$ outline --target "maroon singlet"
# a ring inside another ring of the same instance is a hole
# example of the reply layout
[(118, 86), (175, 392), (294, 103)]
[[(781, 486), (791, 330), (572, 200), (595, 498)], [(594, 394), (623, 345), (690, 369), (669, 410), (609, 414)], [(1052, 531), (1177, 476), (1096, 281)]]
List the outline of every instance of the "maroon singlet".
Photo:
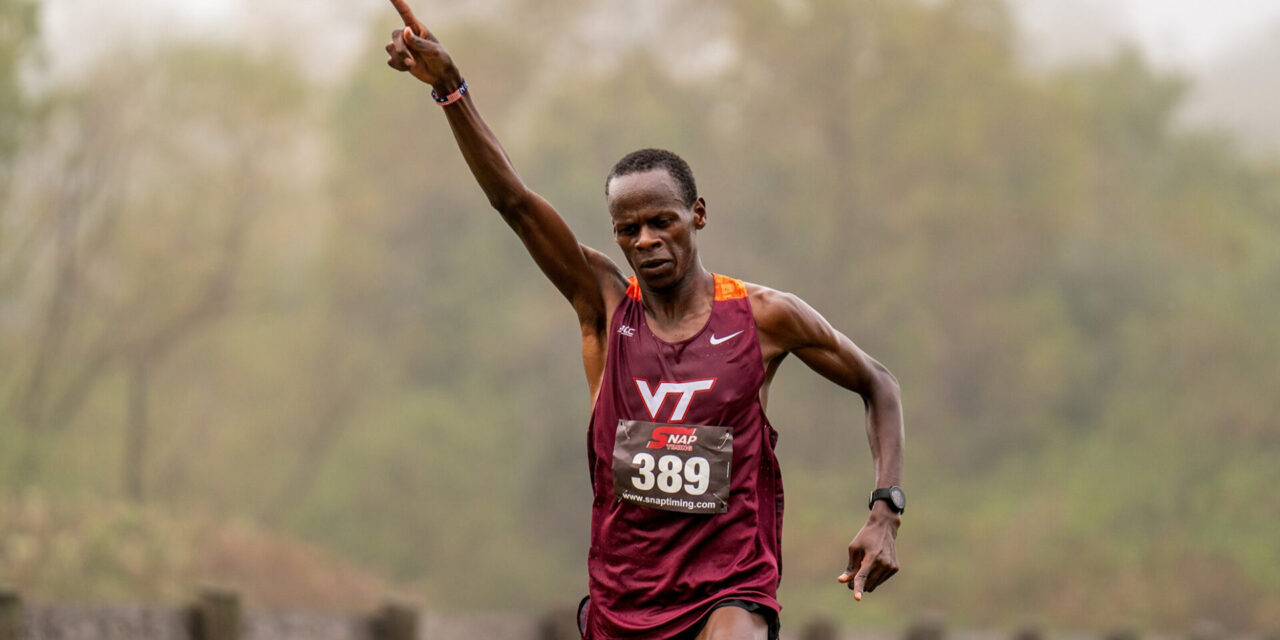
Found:
[(781, 576), (780, 543), (783, 503), (781, 479), (774, 451), (777, 435), (767, 420), (759, 400), (764, 371), (758, 336), (744, 283), (715, 274), (715, 297), (709, 321), (695, 336), (677, 343), (665, 343), (648, 329), (639, 287), (634, 279), (611, 321), (604, 376), (591, 418), (588, 455), (594, 494), (589, 563), (590, 600), (585, 623), (586, 639), (669, 638), (697, 624), (717, 602), (732, 597), (780, 610), (775, 594)]

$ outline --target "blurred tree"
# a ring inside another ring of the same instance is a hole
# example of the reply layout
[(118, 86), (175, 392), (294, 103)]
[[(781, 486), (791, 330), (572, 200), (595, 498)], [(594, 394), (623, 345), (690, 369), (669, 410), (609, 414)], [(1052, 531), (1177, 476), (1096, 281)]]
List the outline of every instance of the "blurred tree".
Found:
[(301, 86), (283, 73), (251, 82), (254, 93), (241, 90), (246, 77), (274, 72), (221, 54), (186, 49), (158, 64), (106, 63), (83, 89), (55, 97), (42, 132), (35, 132), (19, 173), (23, 182), (17, 205), (24, 215), (18, 246), (28, 246), (27, 278), (12, 305), (32, 318), (25, 335), (34, 348), (16, 363), (20, 372), (12, 389), (15, 412), (30, 430), (60, 429), (76, 418), (97, 387), (118, 371), (124, 375), (127, 396), (122, 468), (124, 493), (140, 500), (147, 461), (150, 374), (199, 330), (227, 312), (249, 233), (272, 188), (268, 183), (288, 160), (288, 137), (296, 134)]
[(27, 101), (22, 89), (20, 76), (23, 63), (29, 61), (30, 47), (37, 39), (37, 5), (31, 0), (0, 0), (0, 161), (7, 170), (7, 161), (16, 147)]
[[(30, 115), (30, 99), (24, 93), (21, 81), (21, 74), (24, 62), (30, 62), (30, 47), (37, 39), (37, 6), (29, 0), (0, 0), (0, 206), (0, 247), (5, 247), (5, 239), (14, 224), (7, 201), (13, 173), (13, 160)], [(0, 296), (4, 295), (18, 277), (21, 252), (0, 252)]]

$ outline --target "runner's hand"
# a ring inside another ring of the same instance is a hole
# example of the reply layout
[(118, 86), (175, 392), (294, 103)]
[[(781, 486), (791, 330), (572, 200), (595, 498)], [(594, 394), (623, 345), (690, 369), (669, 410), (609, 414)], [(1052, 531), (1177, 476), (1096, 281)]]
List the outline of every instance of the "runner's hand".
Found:
[(387, 64), (396, 70), (407, 71), (420, 80), (435, 87), (440, 96), (456, 90), (461, 81), (460, 75), (447, 52), (431, 32), (418, 21), (404, 0), (391, 0), (406, 27), (392, 31), (392, 40), (385, 48), (389, 56)]
[(853, 539), (848, 548), (849, 562), (845, 571), (838, 577), (838, 581), (847, 585), (854, 593), (854, 599), (860, 601), (864, 592), (869, 593), (896, 573), (899, 568), (896, 557), (895, 539), (900, 522), (900, 516), (892, 512), (881, 502), (877, 502), (867, 522)]

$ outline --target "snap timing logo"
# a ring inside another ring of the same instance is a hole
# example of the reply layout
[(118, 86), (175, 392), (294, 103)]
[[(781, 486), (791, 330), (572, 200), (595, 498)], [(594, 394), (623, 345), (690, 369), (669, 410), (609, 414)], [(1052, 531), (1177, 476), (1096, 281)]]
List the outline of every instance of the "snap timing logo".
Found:
[(647, 449), (663, 449), (677, 451), (692, 451), (692, 445), (698, 440), (694, 428), (690, 427), (658, 426), (652, 433), (651, 440), (647, 445)]

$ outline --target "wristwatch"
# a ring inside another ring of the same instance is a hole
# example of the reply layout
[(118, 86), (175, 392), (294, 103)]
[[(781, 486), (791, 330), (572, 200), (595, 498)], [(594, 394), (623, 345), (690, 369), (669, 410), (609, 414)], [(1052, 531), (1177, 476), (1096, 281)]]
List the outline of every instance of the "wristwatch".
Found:
[(880, 488), (876, 489), (870, 494), (870, 498), (868, 504), (868, 509), (871, 509), (876, 501), (883, 500), (888, 504), (893, 511), (900, 515), (905, 512), (905, 495), (901, 488), (895, 485), (887, 488)]

